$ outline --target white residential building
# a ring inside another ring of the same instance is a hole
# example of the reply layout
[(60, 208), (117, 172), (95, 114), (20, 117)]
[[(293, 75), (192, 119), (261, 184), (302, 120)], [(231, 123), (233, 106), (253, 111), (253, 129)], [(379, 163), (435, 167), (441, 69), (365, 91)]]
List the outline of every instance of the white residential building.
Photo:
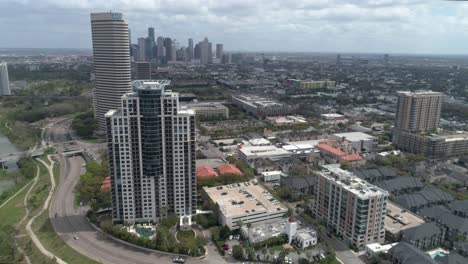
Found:
[(318, 180), (316, 190), (316, 202), (314, 208), (315, 215), (326, 222), (329, 229), (334, 232), (344, 237), (347, 242), (362, 250), (367, 244), (376, 243), (383, 243), (385, 239), (385, 224), (386, 210), (389, 194), (388, 192), (361, 179), (350, 172), (336, 167), (327, 166), (327, 170), (322, 171), (318, 173)]
[(196, 212), (195, 142), (195, 113), (191, 110), (179, 108), (178, 94), (164, 89), (169, 81), (132, 81), (133, 91), (124, 95), (121, 99), (121, 108), (109, 111), (106, 115), (107, 133), (112, 199), (113, 222), (131, 224), (141, 222), (157, 222), (171, 213), (175, 213), (189, 224), (191, 215)]
[(257, 223), (282, 218), (287, 211), (287, 208), (277, 200), (265, 189), (259, 184), (252, 182), (246, 182), (242, 183), (236, 183), (228, 185), (213, 187), (203, 187), (203, 191), (206, 199), (213, 205), (218, 214), (219, 223), (223, 226), (228, 226), (232, 229), (239, 229), (238, 224), (240, 220), (243, 224), (252, 223)]

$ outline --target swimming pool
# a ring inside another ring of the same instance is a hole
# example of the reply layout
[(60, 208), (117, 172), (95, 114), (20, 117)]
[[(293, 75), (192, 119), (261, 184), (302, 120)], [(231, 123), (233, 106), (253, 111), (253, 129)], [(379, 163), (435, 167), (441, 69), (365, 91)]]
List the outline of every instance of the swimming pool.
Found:
[(436, 252), (430, 255), (432, 259), (435, 259), (437, 257), (442, 257), (446, 256), (446, 254), (442, 252)]
[(154, 233), (155, 232), (148, 228), (136, 228), (135, 231), (139, 235), (143, 237), (151, 237)]

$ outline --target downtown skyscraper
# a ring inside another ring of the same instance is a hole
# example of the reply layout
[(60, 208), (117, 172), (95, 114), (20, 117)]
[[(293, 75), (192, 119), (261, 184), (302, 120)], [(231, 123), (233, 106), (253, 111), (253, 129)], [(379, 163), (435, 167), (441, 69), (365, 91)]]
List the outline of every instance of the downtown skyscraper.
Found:
[(5, 62), (1, 62), (3, 63), (0, 63), (0, 96), (9, 95), (11, 95), (10, 85), (9, 80), (7, 64)]
[(93, 49), (94, 68), (95, 76), (94, 103), (94, 110), (99, 129), (102, 133), (106, 128), (106, 123), (104, 115), (111, 109), (119, 108), (120, 104), (121, 96), (131, 90), (131, 74), (128, 25), (121, 13), (107, 12), (109, 13), (91, 13), (91, 22)]
[(195, 115), (193, 110), (183, 109), (179, 106), (178, 94), (164, 89), (171, 82), (164, 80), (154, 81), (142, 80), (132, 81), (133, 91), (122, 96), (120, 109), (111, 110), (106, 114), (107, 134), (112, 198), (113, 222), (130, 224), (148, 222), (157, 222), (172, 212), (182, 218), (181, 222), (186, 221), (190, 222), (190, 216), (196, 212), (195, 142)]

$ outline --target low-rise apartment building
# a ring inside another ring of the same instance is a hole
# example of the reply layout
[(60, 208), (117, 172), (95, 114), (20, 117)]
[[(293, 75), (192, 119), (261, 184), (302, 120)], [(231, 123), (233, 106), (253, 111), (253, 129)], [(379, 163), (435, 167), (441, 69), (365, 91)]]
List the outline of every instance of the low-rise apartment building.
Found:
[(219, 223), (223, 226), (227, 226), (232, 229), (238, 229), (241, 221), (243, 224), (252, 223), (250, 224), (282, 218), (287, 211), (287, 208), (277, 200), (265, 189), (260, 185), (254, 182), (245, 182), (241, 183), (236, 183), (222, 186), (212, 187), (203, 187), (203, 194), (212, 207), (218, 214)]

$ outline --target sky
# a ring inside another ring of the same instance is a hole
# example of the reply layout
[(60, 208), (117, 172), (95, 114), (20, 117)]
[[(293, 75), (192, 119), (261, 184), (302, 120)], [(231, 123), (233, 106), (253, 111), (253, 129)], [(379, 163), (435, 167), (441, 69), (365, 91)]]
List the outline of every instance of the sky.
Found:
[(151, 26), (155, 28), (155, 35), (176, 38), (184, 47), (191, 36), (197, 43), (206, 36), (213, 43), (224, 43), (224, 50), (247, 51), (324, 52), (404, 53), (445, 54), (468, 54), (468, 2), (460, 1), (420, 0), (0, 0), (0, 48), (91, 48), (90, 12), (123, 12), (131, 30), (132, 42), (136, 43), (136, 38), (147, 36), (147, 28)]

